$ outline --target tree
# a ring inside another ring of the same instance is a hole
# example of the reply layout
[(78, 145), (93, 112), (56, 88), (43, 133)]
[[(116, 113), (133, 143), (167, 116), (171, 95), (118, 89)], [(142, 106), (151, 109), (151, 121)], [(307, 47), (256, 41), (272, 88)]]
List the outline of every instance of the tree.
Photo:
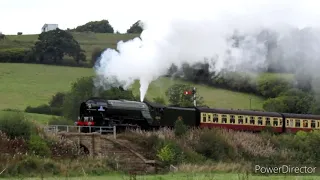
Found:
[[(193, 106), (193, 95), (185, 95), (184, 92), (186, 91), (190, 91), (194, 88), (189, 85), (183, 84), (175, 84), (168, 88), (168, 89), (165, 93), (168, 98), (170, 103), (173, 105), (181, 106), (184, 107)], [(198, 106), (203, 106), (203, 99), (198, 93), (196, 97), (197, 105)]]
[(142, 28), (143, 25), (141, 21), (139, 20), (133, 24), (127, 31), (127, 33), (137, 34), (141, 34), (143, 30), (143, 26)]
[(68, 55), (74, 58), (74, 60), (78, 63), (81, 61), (85, 61), (86, 57), (85, 58), (84, 52), (81, 48), (78, 42), (74, 39), (72, 35), (66, 31), (60, 29), (56, 29), (56, 30), (49, 31), (47, 32), (43, 32), (39, 35), (38, 40), (35, 44), (33, 48), (33, 50), (38, 57), (39, 57), (41, 63), (44, 59), (53, 60), (55, 63), (62, 60), (64, 56), (64, 55)]
[(263, 106), (264, 110), (269, 111), (280, 112), (287, 113), (291, 113), (306, 114), (311, 112), (313, 107), (314, 101), (313, 96), (298, 89), (293, 88), (289, 90), (280, 94), (279, 96), (275, 98), (271, 98), (264, 102)]
[(80, 32), (86, 32), (103, 33), (114, 33), (114, 29), (113, 28), (110, 24), (108, 20), (103, 20), (99, 21), (91, 21), (83, 25), (78, 26), (74, 29), (71, 31)]

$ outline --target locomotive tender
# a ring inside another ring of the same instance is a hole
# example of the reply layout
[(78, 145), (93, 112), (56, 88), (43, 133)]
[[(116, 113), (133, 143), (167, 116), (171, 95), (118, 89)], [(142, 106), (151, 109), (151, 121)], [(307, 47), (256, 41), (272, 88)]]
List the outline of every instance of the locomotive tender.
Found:
[(172, 107), (145, 101), (146, 102), (141, 102), (122, 100), (105, 100), (97, 98), (92, 98), (80, 104), (80, 117), (77, 123), (80, 127), (81, 125), (92, 126), (110, 126), (114, 125), (122, 127), (134, 126), (138, 126), (145, 130), (152, 129), (156, 129), (160, 127), (173, 127), (176, 120), (182, 120), (188, 127), (213, 128), (223, 128), (236, 130), (257, 132), (261, 131), (267, 127), (269, 127), (275, 132), (283, 133), (288, 132), (296, 132), (300, 130), (305, 131), (320, 130), (320, 115), (301, 114), (297, 114), (273, 112), (269, 112), (245, 110), (239, 110), (203, 107)]

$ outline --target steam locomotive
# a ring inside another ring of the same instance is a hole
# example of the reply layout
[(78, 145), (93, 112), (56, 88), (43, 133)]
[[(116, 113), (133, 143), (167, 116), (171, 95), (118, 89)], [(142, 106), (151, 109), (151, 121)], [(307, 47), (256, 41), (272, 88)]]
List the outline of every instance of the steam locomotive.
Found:
[[(90, 131), (96, 131), (95, 126), (115, 126), (122, 128), (133, 127), (138, 127), (145, 130), (156, 129), (163, 127), (173, 127), (177, 119), (178, 120), (182, 120), (188, 127), (213, 128), (223, 128), (244, 131), (260, 132), (266, 128), (270, 128), (275, 132), (283, 133), (288, 132), (296, 132), (300, 130), (305, 131), (320, 130), (320, 115), (301, 114), (297, 114), (273, 112), (268, 112), (245, 110), (239, 110), (215, 108), (203, 107), (188, 107), (166, 106), (146, 101), (142, 102), (123, 100), (107, 100), (99, 98), (91, 98), (80, 104), (80, 114), (77, 122), (75, 123), (79, 126), (94, 126)], [(82, 128), (82, 132), (88, 132), (88, 128)]]

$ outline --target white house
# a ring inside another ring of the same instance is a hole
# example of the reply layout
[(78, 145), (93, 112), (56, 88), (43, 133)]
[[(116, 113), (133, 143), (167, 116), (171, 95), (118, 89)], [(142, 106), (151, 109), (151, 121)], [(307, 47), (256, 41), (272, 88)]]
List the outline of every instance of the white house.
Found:
[(46, 32), (57, 29), (58, 28), (58, 24), (44, 24), (42, 28), (42, 32)]

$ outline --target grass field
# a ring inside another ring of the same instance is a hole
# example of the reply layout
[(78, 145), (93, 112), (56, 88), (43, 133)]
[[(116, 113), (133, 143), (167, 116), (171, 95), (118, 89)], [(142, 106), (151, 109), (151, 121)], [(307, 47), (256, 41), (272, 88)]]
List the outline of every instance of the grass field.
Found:
[[(53, 117), (55, 116), (49, 115), (40, 114), (28, 113), (24, 113), (25, 116), (28, 120), (36, 122), (40, 124), (45, 124)], [(0, 110), (0, 116), (5, 113), (15, 113), (17, 112), (11, 111), (4, 111)]]
[[(116, 48), (117, 42), (121, 40), (126, 41), (139, 36), (135, 34), (117, 34), (95, 33), (77, 33), (75, 32), (71, 34), (74, 36), (74, 37), (79, 43), (82, 49), (84, 49), (86, 52), (87, 59), (90, 59), (93, 50), (98, 47), (99, 48), (105, 49), (110, 48)], [(36, 35), (20, 35), (22, 36), (14, 35), (8, 35), (6, 40), (2, 41), (0, 41), (0, 48), (24, 47), (30, 47), (34, 45), (38, 38), (38, 37), (37, 33)]]
[[(64, 92), (70, 90), (72, 81), (73, 82), (80, 77), (94, 75), (93, 69), (85, 68), (67, 67), (31, 64), (9, 64), (5, 63), (0, 65), (0, 80), (2, 85), (0, 87), (0, 100), (1, 98), (0, 110), (9, 108), (14, 109), (24, 110), (28, 105), (35, 106), (47, 103), (56, 92)], [(252, 103), (252, 108), (261, 109), (263, 99), (256, 96), (243, 93), (235, 92), (222, 89), (218, 89), (206, 86), (196, 85), (199, 95), (203, 96), (206, 104), (211, 107), (238, 108), (249, 108), (250, 98)], [(191, 84), (191, 83), (174, 80), (170, 80), (169, 78), (160, 78), (160, 79), (152, 83), (149, 88), (147, 96), (151, 101), (155, 97), (165, 97), (164, 93), (169, 86), (175, 83), (186, 83)], [(139, 95), (139, 84), (137, 81), (132, 87), (134, 93)]]
[[(142, 176), (138, 176), (137, 175), (136, 180), (178, 180), (176, 179), (185, 180), (316, 180), (320, 179), (320, 177), (312, 176), (255, 176), (242, 174), (222, 173), (193, 174), (189, 173), (190, 174), (172, 174), (164, 175)], [(108, 176), (100, 176), (78, 177), (71, 177), (73, 178), (59, 177), (45, 178), (43, 179), (50, 180), (63, 180), (67, 179), (72, 180), (130, 180), (130, 176), (118, 175), (110, 175)], [(23, 178), (23, 179), (24, 180), (41, 180), (40, 176), (39, 178)], [(9, 178), (4, 178), (4, 180), (9, 180)], [(15, 178), (10, 178), (10, 180), (12, 180)], [(18, 178), (21, 180), (22, 178)]]

